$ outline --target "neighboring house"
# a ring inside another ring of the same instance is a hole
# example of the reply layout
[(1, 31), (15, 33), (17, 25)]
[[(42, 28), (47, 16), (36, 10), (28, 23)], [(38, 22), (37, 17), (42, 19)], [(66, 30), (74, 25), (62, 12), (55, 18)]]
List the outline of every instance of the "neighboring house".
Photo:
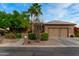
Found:
[(44, 24), (44, 32), (47, 32), (49, 36), (49, 40), (50, 39), (54, 37), (70, 37), (70, 35), (74, 35), (74, 27), (76, 24), (68, 22), (56, 20), (54, 21), (52, 21)]
[(79, 27), (74, 27), (74, 31), (79, 31)]

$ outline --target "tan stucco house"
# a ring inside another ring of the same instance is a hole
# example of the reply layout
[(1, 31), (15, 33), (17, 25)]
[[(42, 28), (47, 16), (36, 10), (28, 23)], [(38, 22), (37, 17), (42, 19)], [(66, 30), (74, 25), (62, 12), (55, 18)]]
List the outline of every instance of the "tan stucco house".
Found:
[(44, 32), (47, 32), (49, 36), (49, 39), (57, 37), (69, 37), (70, 35), (74, 35), (74, 27), (76, 24), (68, 22), (57, 20), (53, 20), (55, 21), (48, 22), (44, 24)]

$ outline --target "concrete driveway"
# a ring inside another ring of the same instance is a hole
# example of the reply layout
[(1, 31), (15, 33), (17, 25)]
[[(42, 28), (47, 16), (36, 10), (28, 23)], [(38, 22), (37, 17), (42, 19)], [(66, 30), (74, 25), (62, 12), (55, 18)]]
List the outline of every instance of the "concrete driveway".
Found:
[(60, 39), (55, 39), (57, 44), (58, 43), (60, 44), (58, 45), (63, 45), (65, 47), (79, 47), (79, 38), (58, 38)]
[(23, 46), (28, 47), (79, 47), (79, 38), (52, 38), (54, 39), (50, 39), (47, 41), (42, 41), (39, 43), (33, 43), (28, 45), (27, 43), (27, 45), (23, 45)]

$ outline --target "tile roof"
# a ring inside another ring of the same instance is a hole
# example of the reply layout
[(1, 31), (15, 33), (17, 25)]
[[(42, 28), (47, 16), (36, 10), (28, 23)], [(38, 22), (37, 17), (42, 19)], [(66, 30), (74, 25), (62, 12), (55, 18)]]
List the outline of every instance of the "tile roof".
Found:
[(75, 23), (69, 22), (62, 21), (58, 20), (53, 20), (55, 21), (51, 21), (44, 24), (70, 24), (77, 25)]

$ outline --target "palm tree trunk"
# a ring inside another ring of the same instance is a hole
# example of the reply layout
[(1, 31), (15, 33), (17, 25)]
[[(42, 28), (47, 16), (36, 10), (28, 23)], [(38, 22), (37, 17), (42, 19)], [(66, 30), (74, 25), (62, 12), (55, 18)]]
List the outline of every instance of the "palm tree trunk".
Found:
[(32, 33), (34, 33), (34, 16), (33, 14), (31, 18), (32, 22)]

